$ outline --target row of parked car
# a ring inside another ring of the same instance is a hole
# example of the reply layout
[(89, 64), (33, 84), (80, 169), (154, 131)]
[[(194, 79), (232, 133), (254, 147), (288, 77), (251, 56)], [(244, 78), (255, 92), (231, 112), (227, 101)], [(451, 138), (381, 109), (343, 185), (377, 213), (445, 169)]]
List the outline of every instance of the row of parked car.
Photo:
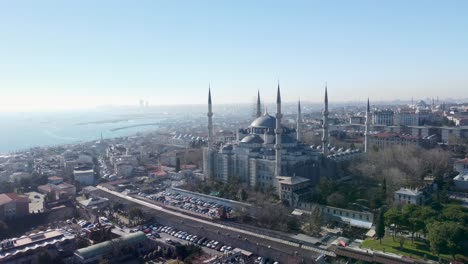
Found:
[(164, 191), (158, 194), (148, 194), (141, 192), (136, 195), (168, 205), (180, 208), (185, 210), (194, 212), (206, 215), (210, 217), (215, 218), (220, 217), (223, 211), (226, 210), (226, 215), (228, 219), (232, 213), (232, 208), (223, 206), (219, 204), (212, 202), (205, 201), (200, 199), (192, 198), (178, 194), (174, 194), (169, 192)]
[(194, 244), (217, 250), (221, 252), (227, 253), (233, 250), (232, 246), (225, 245), (215, 240), (211, 240), (206, 237), (200, 237), (196, 235), (192, 235), (187, 232), (183, 231), (180, 231), (168, 226), (163, 226), (160, 231), (168, 234), (177, 238), (191, 242)]
[(174, 193), (166, 192), (162, 192), (161, 194), (167, 201), (175, 203), (185, 209), (194, 211), (200, 213), (204, 213), (209, 215), (213, 217), (219, 217), (224, 209), (228, 218), (233, 213), (233, 209), (230, 207), (226, 207), (222, 205), (215, 202), (207, 201), (202, 199), (196, 198)]
[[(231, 254), (233, 249), (231, 246), (225, 245), (215, 240), (211, 240), (206, 237), (202, 237), (195, 235), (190, 234), (187, 232), (178, 230), (172, 227), (168, 226), (159, 225), (157, 222), (153, 225), (145, 226), (141, 226), (140, 228), (132, 229), (131, 232), (135, 232), (139, 230), (145, 233), (150, 237), (160, 238), (159, 232), (166, 233), (178, 239), (185, 240), (197, 245), (202, 246), (225, 253), (226, 254)], [(258, 257), (254, 261), (254, 263), (263, 264), (279, 264), (278, 262), (269, 260), (268, 258)], [(171, 239), (167, 238), (166, 242), (170, 244), (177, 244), (180, 243)]]

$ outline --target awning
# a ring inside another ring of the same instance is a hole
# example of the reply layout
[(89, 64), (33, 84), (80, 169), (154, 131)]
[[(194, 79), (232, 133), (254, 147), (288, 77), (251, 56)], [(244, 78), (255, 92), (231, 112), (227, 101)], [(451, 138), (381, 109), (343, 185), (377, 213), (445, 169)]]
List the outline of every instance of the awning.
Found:
[(302, 216), (303, 215), (303, 211), (301, 210), (296, 209), (290, 214), (297, 216)]
[(374, 229), (370, 229), (366, 234), (367, 237), (374, 237), (376, 235), (376, 231)]
[(341, 221), (349, 223), (350, 225), (355, 227), (366, 228), (368, 229), (372, 227), (372, 222), (365, 221), (353, 219), (351, 218), (340, 216), (336, 216), (335, 214), (335, 217), (339, 218)]
[(351, 225), (352, 226), (364, 228), (370, 228), (372, 227), (372, 223), (371, 222), (355, 220), (353, 218), (350, 223)]

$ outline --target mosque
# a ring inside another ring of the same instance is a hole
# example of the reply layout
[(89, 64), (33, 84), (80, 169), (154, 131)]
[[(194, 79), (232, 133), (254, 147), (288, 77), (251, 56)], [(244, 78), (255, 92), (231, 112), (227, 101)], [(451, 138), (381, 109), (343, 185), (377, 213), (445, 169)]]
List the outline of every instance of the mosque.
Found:
[[(290, 128), (282, 125), (281, 99), (280, 88), (278, 83), (276, 102), (276, 115), (272, 116), (267, 112), (261, 113), (260, 93), (257, 97), (256, 117), (247, 128), (238, 129), (235, 140), (220, 146), (215, 146), (213, 141), (212, 104), (211, 92), (209, 88), (208, 99), (208, 145), (203, 151), (204, 178), (227, 183), (231, 177), (238, 177), (241, 181), (251, 187), (262, 189), (274, 187), (281, 199), (294, 206), (306, 195), (310, 194), (310, 187), (319, 182), (322, 166), (333, 155), (329, 155), (328, 132), (328, 101), (327, 86), (325, 92), (322, 130), (323, 128), (322, 146), (314, 147), (303, 143), (303, 124), (300, 101), (298, 103), (296, 127)], [(368, 126), (366, 125), (366, 141), (367, 143)]]

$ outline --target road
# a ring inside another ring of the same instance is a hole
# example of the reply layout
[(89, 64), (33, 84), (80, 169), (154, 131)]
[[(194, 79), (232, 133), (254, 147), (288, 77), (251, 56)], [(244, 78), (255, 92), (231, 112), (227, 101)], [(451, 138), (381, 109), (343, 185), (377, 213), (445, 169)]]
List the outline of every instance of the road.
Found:
[(301, 246), (297, 243), (277, 238), (267, 236), (253, 232), (213, 222), (165, 209), (160, 206), (144, 201), (113, 191), (101, 186), (96, 187), (106, 193), (120, 198), (130, 202), (138, 204), (150, 209), (158, 211), (158, 213), (154, 216), (159, 217), (160, 221), (167, 221), (167, 225), (201, 236), (206, 236), (211, 239), (215, 239), (226, 244), (230, 244), (235, 247), (243, 248), (262, 256), (266, 255), (276, 259), (281, 258), (280, 262), (285, 263), (291, 263), (292, 258), (305, 259), (307, 263), (314, 263), (314, 261), (320, 254), (331, 256), (336, 256), (333, 252), (328, 251), (312, 247)]

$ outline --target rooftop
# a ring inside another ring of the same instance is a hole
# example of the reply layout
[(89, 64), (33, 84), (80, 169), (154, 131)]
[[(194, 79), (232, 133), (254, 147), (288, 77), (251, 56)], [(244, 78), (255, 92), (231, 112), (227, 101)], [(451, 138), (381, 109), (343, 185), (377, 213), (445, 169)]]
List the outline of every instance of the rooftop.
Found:
[(54, 181), (63, 180), (63, 178), (62, 177), (54, 176), (50, 176), (52, 177), (48, 177), (48, 180)]
[(455, 163), (457, 163), (468, 164), (468, 156), (467, 158), (456, 160)]
[(29, 199), (28, 197), (23, 195), (19, 195), (15, 193), (2, 193), (4, 194), (0, 194), (0, 205), (3, 205), (8, 203), (12, 201), (18, 202), (29, 203)]
[(394, 192), (397, 194), (401, 194), (413, 196), (421, 195), (423, 193), (417, 189), (401, 188), (398, 190)]
[(294, 185), (302, 183), (308, 182), (311, 180), (302, 177), (296, 176), (292, 177), (284, 176), (278, 176), (277, 178), (280, 183), (283, 184), (290, 185)]
[(4, 246), (0, 250), (0, 261), (4, 259), (14, 255), (18, 253), (24, 253), (30, 250), (36, 249), (42, 247), (47, 247), (66, 240), (70, 239), (74, 239), (74, 235), (58, 230), (48, 230), (36, 233), (32, 233), (28, 236), (23, 236), (19, 238), (8, 239), (0, 242)]
[(84, 248), (76, 250), (75, 254), (84, 259), (90, 258), (99, 255), (104, 254), (112, 250), (112, 243), (119, 242), (127, 245), (145, 241), (147, 238), (143, 232), (140, 231), (135, 233), (108, 241), (100, 243)]

